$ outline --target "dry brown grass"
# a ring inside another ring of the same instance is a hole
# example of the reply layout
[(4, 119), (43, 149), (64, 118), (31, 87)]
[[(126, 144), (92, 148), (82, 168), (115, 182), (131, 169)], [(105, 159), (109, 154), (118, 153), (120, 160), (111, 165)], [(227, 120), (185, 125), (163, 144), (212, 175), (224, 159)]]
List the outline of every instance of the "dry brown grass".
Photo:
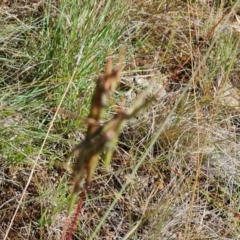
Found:
[[(120, 86), (116, 93), (116, 100), (125, 97), (127, 106), (131, 106), (133, 100), (146, 86), (153, 84), (157, 89), (164, 84), (165, 90), (156, 102), (129, 122), (121, 134), (119, 143), (111, 163), (111, 169), (107, 170), (101, 162), (98, 167), (93, 182), (82, 211), (75, 239), (90, 239), (95, 234), (94, 239), (238, 239), (240, 235), (239, 228), (240, 151), (239, 142), (239, 95), (239, 27), (237, 8), (228, 15), (226, 9), (219, 7), (212, 7), (200, 1), (192, 4), (187, 1), (171, 1), (167, 3), (153, 0), (145, 1), (134, 0), (128, 6), (128, 27), (119, 41), (127, 44), (128, 57)], [(71, 136), (69, 140), (65, 138), (53, 139), (53, 145), (43, 153), (40, 165), (36, 170), (29, 189), (9, 235), (10, 239), (30, 238), (35, 239), (59, 239), (65, 219), (65, 212), (68, 201), (65, 196), (70, 192), (69, 175), (62, 169), (58, 169), (47, 163), (57, 155), (60, 161), (73, 146), (83, 131), (83, 127), (78, 128), (72, 123), (73, 131), (67, 128), (65, 134)], [(29, 174), (31, 164), (20, 163), (13, 167), (6, 161), (12, 157), (3, 152), (1, 162), (3, 166), (1, 173), (1, 205), (2, 222), (0, 236), (4, 235)], [(53, 130), (60, 135), (69, 120), (63, 117), (55, 123)], [(14, 127), (23, 117), (29, 123), (25, 113), (10, 114), (10, 119), (16, 119), (9, 126)], [(190, 60), (177, 72), (175, 71), (188, 59)], [(80, 102), (88, 102), (85, 94)], [(203, 40), (207, 41), (198, 49), (197, 47)], [(4, 119), (5, 115), (1, 115), (1, 122), (5, 124)], [(33, 161), (30, 153), (25, 155)], [(33, 144), (40, 144), (35, 138)], [(55, 98), (54, 93), (48, 98)], [(65, 104), (75, 109), (71, 104)], [(105, 221), (100, 221), (106, 215)], [(112, 201), (117, 203), (111, 206)], [(97, 226), (101, 226), (97, 232)]]

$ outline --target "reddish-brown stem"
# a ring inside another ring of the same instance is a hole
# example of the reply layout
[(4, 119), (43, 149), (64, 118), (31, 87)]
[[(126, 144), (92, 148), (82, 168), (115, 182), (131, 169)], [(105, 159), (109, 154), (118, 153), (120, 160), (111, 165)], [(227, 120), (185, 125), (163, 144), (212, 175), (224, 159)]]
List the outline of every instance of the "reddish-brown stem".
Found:
[(82, 209), (83, 204), (86, 198), (87, 190), (88, 192), (89, 187), (86, 185), (84, 189), (81, 193), (79, 197), (79, 201), (76, 209), (75, 212), (73, 220), (71, 221), (71, 225), (67, 235), (66, 240), (72, 240), (73, 232), (74, 234), (77, 225), (77, 221), (79, 216)]

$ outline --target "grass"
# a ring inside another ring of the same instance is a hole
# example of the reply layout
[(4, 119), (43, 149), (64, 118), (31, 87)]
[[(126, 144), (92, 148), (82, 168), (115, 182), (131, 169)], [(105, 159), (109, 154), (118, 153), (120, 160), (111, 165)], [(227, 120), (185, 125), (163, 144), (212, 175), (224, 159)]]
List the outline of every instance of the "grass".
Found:
[[(87, 126), (84, 122), (61, 115), (55, 116), (51, 109), (60, 106), (83, 117), (88, 116), (96, 78), (104, 68), (106, 57), (110, 54), (116, 56), (122, 46), (126, 47), (125, 66), (120, 84), (102, 118), (110, 119), (120, 101), (125, 97), (127, 108), (131, 107), (135, 98), (151, 83), (157, 89), (164, 85), (163, 95), (134, 118), (130, 120), (123, 130), (109, 169), (104, 168), (102, 156), (81, 213), (74, 239), (239, 239), (239, 168), (239, 84), (239, 39), (238, 5), (221, 1), (218, 6), (178, 1), (163, 3), (136, 0), (131, 2), (109, 1), (69, 1), (61, 0), (59, 4), (54, 1), (46, 1), (41, 11), (33, 8), (23, 17), (17, 5), (8, 8), (1, 6), (0, 27), (3, 31), (0, 37), (0, 78), (1, 182), (0, 218), (2, 222), (0, 236), (6, 239), (60, 239), (66, 216), (66, 212), (72, 187), (71, 174), (63, 167), (65, 158), (83, 137)], [(10, 223), (17, 206), (19, 207), (11, 227)], [(233, 5), (233, 10), (228, 15), (225, 9)], [(188, 58), (189, 60), (177, 73), (176, 71)], [(198, 50), (197, 46), (203, 40), (207, 40)], [(26, 183), (28, 187), (22, 196)], [(76, 67), (77, 57), (80, 61)]]

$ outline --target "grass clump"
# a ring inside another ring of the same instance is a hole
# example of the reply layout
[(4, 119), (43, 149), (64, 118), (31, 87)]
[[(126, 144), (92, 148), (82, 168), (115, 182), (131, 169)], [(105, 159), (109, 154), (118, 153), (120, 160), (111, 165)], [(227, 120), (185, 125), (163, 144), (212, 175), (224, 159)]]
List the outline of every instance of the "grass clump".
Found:
[[(110, 120), (121, 99), (126, 98), (126, 112), (131, 106), (134, 100), (148, 85), (153, 85), (155, 90), (164, 89), (155, 101), (127, 123), (119, 137), (119, 143), (112, 158), (110, 167), (107, 171), (101, 159), (96, 171), (90, 191), (85, 200), (75, 234), (78, 239), (224, 239), (237, 239), (239, 235), (239, 114), (238, 64), (239, 60), (238, 22), (238, 1), (233, 5), (213, 5), (201, 2), (187, 3), (180, 1), (161, 3), (153, 1), (135, 1), (123, 3), (108, 1), (62, 1), (57, 4), (46, 1), (37, 15), (33, 7), (28, 16), (18, 15), (17, 7), (10, 21), (7, 6), (1, 6), (5, 13), (1, 15), (0, 24), (4, 30), (0, 40), (1, 82), (0, 104), (1, 137), (2, 192), (0, 207), (3, 223), (1, 231), (3, 238), (13, 238), (17, 231), (18, 237), (36, 239), (59, 239), (65, 223), (65, 211), (69, 202), (70, 184), (70, 174), (57, 163), (63, 162), (66, 156), (83, 137), (86, 127), (84, 117), (88, 116), (96, 77), (100, 72), (110, 51), (115, 55), (121, 45), (126, 45), (126, 63), (119, 86), (102, 116), (103, 121)], [(82, 117), (74, 119), (63, 114), (59, 117), (50, 110), (58, 107)], [(17, 206), (19, 209), (13, 220), (13, 215)]]

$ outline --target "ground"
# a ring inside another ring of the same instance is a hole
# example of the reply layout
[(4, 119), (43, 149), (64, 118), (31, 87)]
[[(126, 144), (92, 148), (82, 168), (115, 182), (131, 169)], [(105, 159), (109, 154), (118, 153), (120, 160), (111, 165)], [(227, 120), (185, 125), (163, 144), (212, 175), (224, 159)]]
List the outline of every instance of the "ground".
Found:
[[(216, 4), (201, 1), (194, 3), (179, 1), (164, 3), (157, 1), (131, 1), (122, 12), (117, 2), (115, 8), (105, 0), (98, 4), (81, 1), (72, 5), (66, 1), (13, 1), (3, 0), (0, 4), (0, 28), (4, 29), (0, 42), (1, 79), (0, 110), (1, 137), (0, 208), (0, 237), (8, 239), (60, 239), (66, 220), (66, 210), (72, 186), (71, 173), (60, 164), (84, 135), (86, 126), (67, 116), (59, 116), (55, 121), (43, 150), (39, 150), (53, 116), (51, 109), (59, 104), (74, 69), (80, 46), (84, 46), (81, 66), (63, 103), (63, 108), (82, 116), (86, 116), (95, 79), (103, 69), (106, 54), (111, 52), (116, 59), (120, 44), (126, 46), (126, 60), (120, 84), (103, 118), (108, 119), (115, 110), (118, 103), (124, 99), (127, 108), (133, 104), (135, 98), (148, 86), (153, 84), (155, 89), (163, 88), (162, 94), (156, 101), (127, 124), (120, 136), (118, 146), (108, 169), (100, 162), (82, 211), (74, 239), (90, 239), (99, 224), (100, 228), (93, 239), (238, 239), (240, 235), (239, 228), (240, 215), (239, 194), (240, 187), (239, 106), (239, 18), (237, 7), (230, 12), (232, 3)], [(29, 185), (20, 205), (19, 200), (30, 178)], [(111, 209), (103, 224), (100, 219)], [(13, 215), (18, 205), (19, 209), (14, 219)], [(10, 225), (9, 234), (5, 235)], [(32, 177), (31, 172), (36, 163)], [(109, 207), (117, 199), (116, 204)]]

